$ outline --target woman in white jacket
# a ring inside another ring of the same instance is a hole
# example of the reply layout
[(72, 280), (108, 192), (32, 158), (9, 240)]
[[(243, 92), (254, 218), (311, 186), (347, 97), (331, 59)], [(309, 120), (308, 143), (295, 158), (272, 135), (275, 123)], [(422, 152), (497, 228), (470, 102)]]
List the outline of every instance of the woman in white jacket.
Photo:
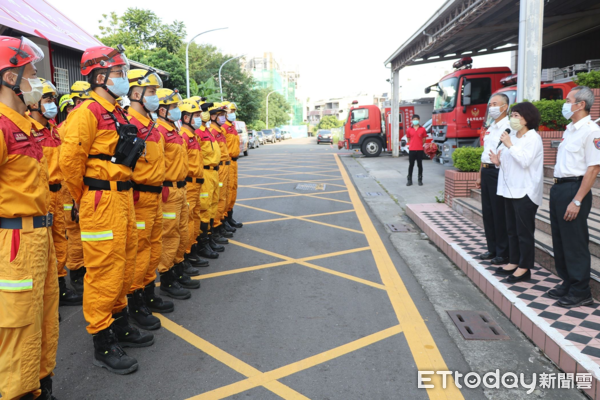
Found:
[(536, 131), (541, 117), (539, 112), (535, 106), (527, 101), (513, 106), (510, 115), (511, 134), (503, 133), (500, 139), (502, 143), (497, 155), (490, 151), (490, 157), (493, 163), (500, 168), (497, 195), (505, 197), (506, 221), (509, 244), (509, 264), (497, 269), (498, 274), (508, 275), (507, 282), (512, 283), (529, 280), (534, 263), (535, 243), (535, 217), (538, 207), (542, 205), (543, 185), (543, 146), (542, 139)]

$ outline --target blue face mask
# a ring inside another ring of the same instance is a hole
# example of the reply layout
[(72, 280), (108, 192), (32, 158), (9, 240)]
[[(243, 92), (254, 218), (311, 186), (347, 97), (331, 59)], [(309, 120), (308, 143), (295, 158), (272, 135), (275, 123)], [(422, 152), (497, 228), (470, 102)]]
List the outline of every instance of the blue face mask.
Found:
[(193, 120), (192, 124), (191, 124), (194, 129), (198, 129), (200, 128), (202, 124), (202, 120), (201, 117), (195, 117), (197, 118), (193, 118)]
[(235, 121), (236, 117), (236, 115), (233, 111), (232, 113), (227, 114), (227, 120), (231, 122)]
[(47, 104), (43, 104), (44, 110), (45, 110), (43, 114), (45, 118), (50, 119), (52, 119), (57, 115), (58, 111), (57, 107), (55, 103), (45, 103)]
[(154, 112), (151, 112), (151, 116), (154, 121), (156, 121), (158, 119), (158, 115)]
[(419, 125), (419, 120), (412, 120), (412, 124), (415, 126)]
[(149, 112), (153, 112), (157, 110), (159, 107), (159, 99), (157, 95), (152, 95), (154, 96), (145, 96), (144, 99), (144, 106)]
[(129, 91), (129, 81), (126, 77), (119, 78), (110, 78), (114, 85), (107, 85), (108, 90), (116, 97), (122, 97), (127, 95)]
[(181, 112), (179, 108), (178, 107), (170, 110), (169, 109), (168, 115), (167, 117), (170, 121), (175, 122), (181, 119)]
[(207, 121), (205, 124), (207, 128), (210, 128), (211, 126), (211, 121)]

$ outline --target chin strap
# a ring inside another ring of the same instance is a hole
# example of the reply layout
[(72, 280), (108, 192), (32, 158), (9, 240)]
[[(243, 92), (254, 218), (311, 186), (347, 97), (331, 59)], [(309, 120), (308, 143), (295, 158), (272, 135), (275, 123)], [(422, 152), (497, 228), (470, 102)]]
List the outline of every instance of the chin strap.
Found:
[(143, 87), (143, 89), (140, 100), (135, 100), (130, 98), (130, 102), (135, 102), (140, 103), (146, 112), (150, 114), (151, 112), (145, 106), (143, 101), (147, 87)]
[(23, 66), (19, 68), (19, 71), (17, 75), (17, 79), (15, 85), (11, 85), (9, 84), (0, 77), (2, 80), (1, 84), (6, 87), (10, 88), (19, 98), (25, 105), (23, 94), (21, 90), (20, 85), (25, 67), (25, 65), (23, 65)]

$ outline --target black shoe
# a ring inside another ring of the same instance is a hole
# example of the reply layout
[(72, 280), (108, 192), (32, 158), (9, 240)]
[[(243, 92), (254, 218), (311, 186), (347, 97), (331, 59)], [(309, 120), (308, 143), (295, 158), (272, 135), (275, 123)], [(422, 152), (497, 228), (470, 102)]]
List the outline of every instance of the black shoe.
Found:
[(198, 244), (194, 244), (192, 247), (192, 252), (195, 256), (198, 261), (197, 261), (196, 265), (193, 265), (197, 268), (209, 267), (209, 261), (205, 259), (201, 258), (200, 251), (201, 236), (198, 236), (196, 240)]
[(209, 233), (210, 245), (212, 249), (218, 252), (224, 251), (224, 246), (216, 247), (220, 244), (229, 244), (228, 240), (221, 235), (221, 227), (214, 227), (214, 223), (211, 218)]
[(84, 288), (84, 278), (86, 271), (86, 269), (83, 265), (80, 269), (76, 270), (69, 270), (69, 274), (71, 285), (77, 293), (82, 294), (83, 294)]
[(164, 300), (160, 297), (155, 295), (155, 284), (156, 283), (152, 282), (144, 288), (144, 292), (145, 302), (151, 312), (164, 313), (169, 313), (174, 311), (174, 303), (168, 300)]
[[(203, 257), (211, 259), (217, 259), (219, 256), (219, 254), (213, 250), (212, 246), (210, 245), (210, 241), (208, 236), (203, 236), (201, 239), (199, 250), (198, 254)], [(224, 247), (223, 250), (221, 251), (224, 251)]]
[(517, 276), (512, 275), (508, 276), (507, 281), (507, 283), (514, 283), (524, 281), (531, 279), (531, 270), (528, 269), (525, 273), (517, 277)]
[(243, 227), (243, 224), (239, 222), (236, 221), (233, 217), (233, 211), (229, 211), (227, 215), (227, 219), (229, 223), (232, 227), (238, 228), (238, 229)]
[(483, 253), (475, 257), (478, 259), (483, 260), (487, 260), (496, 258), (496, 255), (491, 253), (489, 251), (484, 253)]
[(227, 232), (235, 233), (236, 232), (236, 228), (232, 227), (229, 223), (227, 219), (225, 219), (222, 221), (222, 225)]
[(407, 176), (407, 182), (406, 186), (412, 186), (413, 182), (412, 184), (412, 176)]
[(419, 186), (423, 186), (422, 177), (423, 176), (419, 176), (418, 179), (418, 184)]
[(199, 271), (196, 267), (195, 269), (191, 260), (197, 260), (199, 259), (195, 258), (195, 253), (193, 253), (194, 255), (193, 257), (191, 251), (190, 254), (184, 254), (184, 273), (189, 276), (196, 276), (200, 275)]
[(581, 296), (574, 296), (568, 294), (557, 301), (556, 305), (566, 308), (573, 308), (583, 306), (591, 305), (595, 302), (591, 295)]
[(506, 275), (512, 275), (518, 268), (517, 266), (516, 268), (509, 270), (507, 270), (502, 267), (498, 267), (495, 272), (497, 273), (495, 274)]
[(568, 294), (568, 289), (561, 286), (558, 286), (554, 288), (547, 291), (546, 293), (550, 298), (558, 300), (564, 297)]
[(221, 237), (226, 238), (233, 238), (233, 233), (225, 228), (224, 221), (221, 221), (221, 225), (217, 228), (216, 228)]
[(138, 364), (136, 359), (127, 355), (118, 342), (115, 334), (111, 327), (99, 332), (93, 336), (94, 350), (94, 357), (93, 364), (107, 369), (115, 374), (124, 375), (134, 372), (138, 369)]
[(83, 297), (79, 294), (67, 287), (65, 278), (63, 277), (58, 278), (59, 286), (59, 306), (77, 306), (82, 305), (83, 301)]
[(175, 277), (175, 273), (172, 267), (169, 271), (160, 274), (160, 283), (161, 281), (160, 292), (163, 294), (168, 296), (172, 298), (184, 300), (190, 298), (191, 294), (189, 290), (183, 288), (179, 283)]
[(140, 289), (131, 294), (127, 294), (128, 300), (128, 305), (127, 309), (131, 321), (141, 328), (147, 330), (155, 330), (161, 328), (161, 320), (154, 316), (147, 306), (145, 300), (144, 291)]
[(493, 265), (501, 265), (508, 264), (509, 262), (509, 258), (507, 257), (499, 257), (499, 256), (492, 259), (491, 259), (490, 263)]
[(175, 264), (172, 270), (174, 271), (177, 280), (182, 287), (186, 289), (200, 289), (200, 280), (192, 280), (189, 276), (184, 273), (184, 262), (181, 263)]
[(113, 314), (114, 322), (112, 326), (116, 337), (121, 347), (146, 347), (151, 346), (154, 342), (154, 336), (153, 334), (136, 328), (130, 324), (127, 311), (124, 310), (116, 314)]
[(52, 382), (51, 375), (48, 376), (40, 380), (40, 388), (42, 393), (41, 394), (38, 398), (38, 400), (57, 400), (57, 398), (52, 395)]

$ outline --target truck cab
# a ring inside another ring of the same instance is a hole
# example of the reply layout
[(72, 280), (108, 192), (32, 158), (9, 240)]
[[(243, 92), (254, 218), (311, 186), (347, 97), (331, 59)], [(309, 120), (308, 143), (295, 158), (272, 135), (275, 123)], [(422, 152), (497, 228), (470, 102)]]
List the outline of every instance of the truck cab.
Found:
[(386, 139), (382, 129), (382, 117), (380, 109), (375, 105), (368, 105), (360, 106), (354, 101), (349, 113), (348, 118), (344, 126), (344, 140), (338, 141), (338, 148), (345, 148), (351, 150), (359, 149), (367, 157), (378, 157), (386, 145)]

